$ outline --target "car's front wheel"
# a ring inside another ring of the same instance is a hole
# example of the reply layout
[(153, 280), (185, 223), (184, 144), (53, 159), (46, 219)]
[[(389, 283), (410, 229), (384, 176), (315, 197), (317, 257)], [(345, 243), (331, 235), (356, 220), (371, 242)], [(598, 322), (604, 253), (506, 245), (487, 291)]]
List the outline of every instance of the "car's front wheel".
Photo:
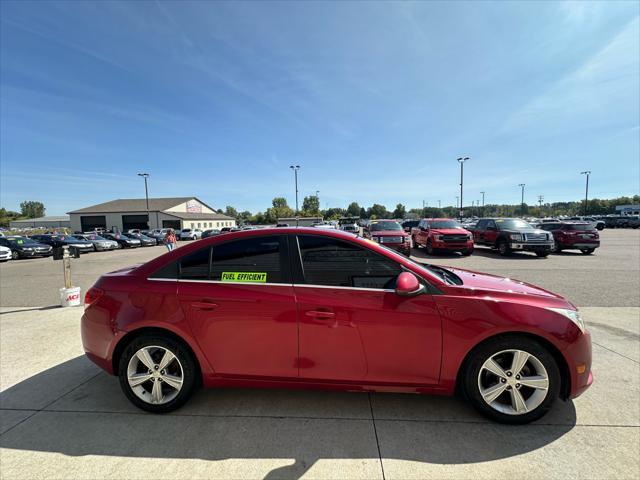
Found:
[(430, 240), (428, 240), (426, 244), (426, 251), (428, 255), (433, 255), (435, 254), (435, 250)]
[(550, 251), (546, 250), (539, 250), (535, 252), (538, 257), (544, 258), (549, 256)]
[(18, 260), (20, 257), (19, 253), (16, 251), (12, 251), (11, 255), (13, 260)]
[(155, 413), (165, 413), (175, 410), (184, 404), (191, 395), (196, 384), (197, 367), (192, 355), (183, 345), (168, 338), (156, 335), (143, 335), (133, 340), (126, 348), (119, 362), (119, 377), (121, 388), (129, 400), (140, 409)]
[(596, 249), (581, 249), (582, 254), (588, 255), (592, 254), (595, 250)]
[(474, 350), (463, 368), (462, 384), (465, 395), (472, 405), (482, 414), (501, 423), (520, 424), (527, 423), (540, 419), (548, 412), (559, 395), (561, 380), (559, 369), (554, 358), (548, 350), (535, 340), (523, 337), (509, 337), (492, 339), (480, 345)]
[(499, 242), (497, 247), (498, 251), (501, 256), (506, 256), (510, 255), (511, 251), (511, 250), (508, 243), (504, 240)]

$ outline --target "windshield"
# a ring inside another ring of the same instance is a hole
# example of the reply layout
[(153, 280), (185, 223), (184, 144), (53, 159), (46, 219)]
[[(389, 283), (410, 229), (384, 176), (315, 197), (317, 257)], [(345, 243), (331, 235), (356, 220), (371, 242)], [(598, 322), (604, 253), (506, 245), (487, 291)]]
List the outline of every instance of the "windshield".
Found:
[(85, 239), (80, 237), (70, 235), (65, 237), (64, 238), (68, 241), (86, 241)]
[(533, 227), (527, 222), (523, 220), (519, 219), (496, 219), (495, 221), (498, 226), (499, 230), (512, 229), (532, 229)]
[(87, 235), (86, 238), (90, 240), (106, 240), (105, 238), (99, 235)]
[(399, 231), (403, 230), (401, 226), (398, 222), (387, 221), (385, 222), (379, 222), (371, 225), (370, 230), (373, 231)]
[(19, 245), (28, 245), (32, 246), (37, 244), (39, 243), (31, 239), (24, 237), (11, 237), (7, 239), (13, 243)]
[(460, 223), (454, 220), (438, 220), (429, 222), (430, 228), (437, 229), (461, 229), (463, 228)]

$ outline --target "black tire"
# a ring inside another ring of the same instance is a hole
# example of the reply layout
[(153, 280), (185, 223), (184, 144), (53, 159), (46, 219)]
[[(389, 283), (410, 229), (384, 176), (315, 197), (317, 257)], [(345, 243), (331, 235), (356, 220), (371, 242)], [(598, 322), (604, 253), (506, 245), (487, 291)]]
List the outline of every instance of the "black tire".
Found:
[(427, 240), (426, 247), (426, 251), (428, 255), (434, 255), (435, 253), (435, 251), (430, 240)]
[[(558, 366), (552, 354), (542, 345), (534, 339), (514, 335), (494, 338), (486, 341), (478, 346), (469, 354), (461, 372), (460, 383), (464, 396), (472, 405), (475, 409), (485, 416), (497, 422), (508, 424), (525, 424), (540, 419), (550, 410), (557, 399), (561, 390), (561, 378)], [(499, 352), (511, 349), (522, 350), (536, 357), (542, 364), (546, 370), (549, 379), (547, 395), (539, 406), (527, 413), (518, 415), (509, 414), (498, 411), (485, 402), (480, 392), (478, 382), (481, 368), (484, 362)]]
[(535, 251), (536, 255), (541, 258), (545, 258), (549, 256), (550, 252), (551, 251)]
[(473, 254), (474, 249), (468, 249), (461, 251), (461, 253), (464, 256), (469, 256)]
[(11, 256), (13, 260), (18, 260), (20, 257), (19, 253), (16, 251), (12, 251)]
[(581, 253), (585, 255), (589, 255), (593, 253), (596, 250), (594, 249), (580, 249)]
[(498, 251), (501, 256), (508, 256), (511, 254), (511, 250), (508, 244), (509, 243), (504, 240), (502, 240), (498, 242), (497, 247)]
[(412, 247), (416, 249), (420, 249), (420, 246), (416, 241), (414, 237), (412, 237)]
[(554, 243), (550, 250), (552, 252), (550, 253), (558, 254), (562, 252), (562, 248), (558, 243)]
[[(138, 408), (153, 413), (167, 413), (175, 410), (182, 406), (191, 396), (197, 383), (198, 370), (196, 366), (196, 361), (189, 349), (182, 343), (160, 334), (142, 335), (132, 340), (125, 349), (119, 361), (118, 374), (121, 388), (128, 399)], [(176, 397), (164, 404), (154, 404), (143, 401), (133, 391), (127, 379), (127, 368), (132, 356), (141, 349), (148, 346), (157, 346), (168, 350), (176, 356), (182, 369), (183, 379), (182, 387)]]

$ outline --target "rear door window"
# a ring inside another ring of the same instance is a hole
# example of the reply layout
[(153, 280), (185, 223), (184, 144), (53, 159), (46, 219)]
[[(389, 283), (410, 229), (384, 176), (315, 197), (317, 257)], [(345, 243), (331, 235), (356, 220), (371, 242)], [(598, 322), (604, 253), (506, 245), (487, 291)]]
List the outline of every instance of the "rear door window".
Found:
[(284, 236), (272, 235), (274, 236), (255, 237), (218, 244), (213, 247), (211, 262), (211, 279), (231, 283), (290, 283), (288, 272), (288, 259), (284, 253), (286, 240)]

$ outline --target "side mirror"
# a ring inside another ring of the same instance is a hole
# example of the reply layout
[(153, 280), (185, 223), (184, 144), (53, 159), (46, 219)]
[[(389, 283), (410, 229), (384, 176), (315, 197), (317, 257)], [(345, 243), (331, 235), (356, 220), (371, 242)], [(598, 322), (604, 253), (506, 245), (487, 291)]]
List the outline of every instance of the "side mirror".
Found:
[(418, 279), (413, 273), (407, 272), (401, 272), (397, 278), (395, 294), (402, 296), (411, 296), (419, 294), (425, 292), (425, 287), (420, 283)]

